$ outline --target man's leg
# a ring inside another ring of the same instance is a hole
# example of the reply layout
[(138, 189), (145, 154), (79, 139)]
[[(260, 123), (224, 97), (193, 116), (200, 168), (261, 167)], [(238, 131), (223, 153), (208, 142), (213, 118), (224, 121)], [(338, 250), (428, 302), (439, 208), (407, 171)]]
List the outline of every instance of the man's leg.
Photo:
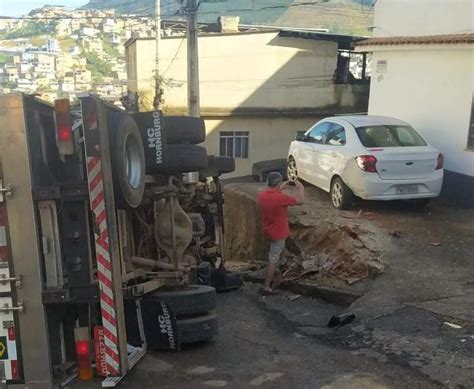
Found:
[(267, 268), (266, 276), (265, 281), (264, 289), (269, 291), (273, 290), (271, 288), (271, 285), (273, 278), (277, 265), (270, 262), (269, 261)]
[(269, 257), (268, 255), (269, 262), (267, 268), (266, 278), (265, 281), (264, 290), (271, 291), (271, 284), (273, 280), (275, 272), (278, 266), (279, 261), (283, 250), (285, 246), (285, 240), (281, 240), (279, 241), (271, 241), (270, 244)]

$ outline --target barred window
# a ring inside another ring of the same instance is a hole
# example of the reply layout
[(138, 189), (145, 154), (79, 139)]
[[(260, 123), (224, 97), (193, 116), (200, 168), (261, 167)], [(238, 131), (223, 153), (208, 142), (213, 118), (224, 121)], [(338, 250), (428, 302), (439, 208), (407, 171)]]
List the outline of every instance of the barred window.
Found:
[(247, 159), (249, 156), (249, 131), (221, 131), (219, 141), (219, 156), (228, 156), (230, 157)]

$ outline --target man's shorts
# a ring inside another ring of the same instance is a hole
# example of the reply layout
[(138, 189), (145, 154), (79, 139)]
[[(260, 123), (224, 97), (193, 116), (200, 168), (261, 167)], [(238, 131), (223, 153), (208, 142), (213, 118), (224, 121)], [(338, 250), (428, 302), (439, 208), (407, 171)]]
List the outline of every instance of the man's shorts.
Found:
[(268, 258), (270, 263), (275, 264), (277, 264), (281, 257), (281, 255), (285, 247), (285, 239), (281, 240), (270, 241), (270, 246)]

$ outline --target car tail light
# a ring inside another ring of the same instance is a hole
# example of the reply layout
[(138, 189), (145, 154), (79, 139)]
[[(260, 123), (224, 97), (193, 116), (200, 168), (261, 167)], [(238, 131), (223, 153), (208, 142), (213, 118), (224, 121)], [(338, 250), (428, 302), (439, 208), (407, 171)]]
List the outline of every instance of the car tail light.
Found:
[(435, 170), (438, 170), (443, 169), (444, 163), (444, 155), (441, 153), (439, 153), (437, 161), (437, 164)]
[(356, 157), (356, 161), (359, 168), (364, 171), (373, 173), (377, 173), (376, 165), (377, 161), (376, 157), (372, 155), (364, 155)]
[(55, 101), (55, 111), (56, 133), (57, 143), (59, 150), (60, 154), (74, 154), (74, 142), (72, 128), (72, 120), (69, 99), (59, 99)]
[(85, 327), (74, 328), (76, 358), (79, 378), (84, 381), (88, 381), (92, 379), (92, 375), (91, 355), (90, 344), (89, 329)]

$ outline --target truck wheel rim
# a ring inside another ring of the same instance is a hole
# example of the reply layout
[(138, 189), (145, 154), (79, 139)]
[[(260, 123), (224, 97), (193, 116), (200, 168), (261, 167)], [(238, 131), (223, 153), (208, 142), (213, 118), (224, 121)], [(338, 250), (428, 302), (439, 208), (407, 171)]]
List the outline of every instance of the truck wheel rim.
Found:
[(126, 139), (125, 144), (125, 170), (128, 182), (130, 186), (134, 189), (136, 189), (140, 186), (142, 174), (143, 169), (138, 141), (135, 136), (129, 134)]
[(296, 164), (294, 160), (290, 160), (288, 164), (288, 178), (291, 180), (295, 180), (298, 178)]
[(335, 182), (337, 183), (334, 183), (332, 191), (332, 198), (333, 204), (337, 207), (341, 205), (343, 195), (342, 194), (342, 187), (340, 183), (339, 182)]

